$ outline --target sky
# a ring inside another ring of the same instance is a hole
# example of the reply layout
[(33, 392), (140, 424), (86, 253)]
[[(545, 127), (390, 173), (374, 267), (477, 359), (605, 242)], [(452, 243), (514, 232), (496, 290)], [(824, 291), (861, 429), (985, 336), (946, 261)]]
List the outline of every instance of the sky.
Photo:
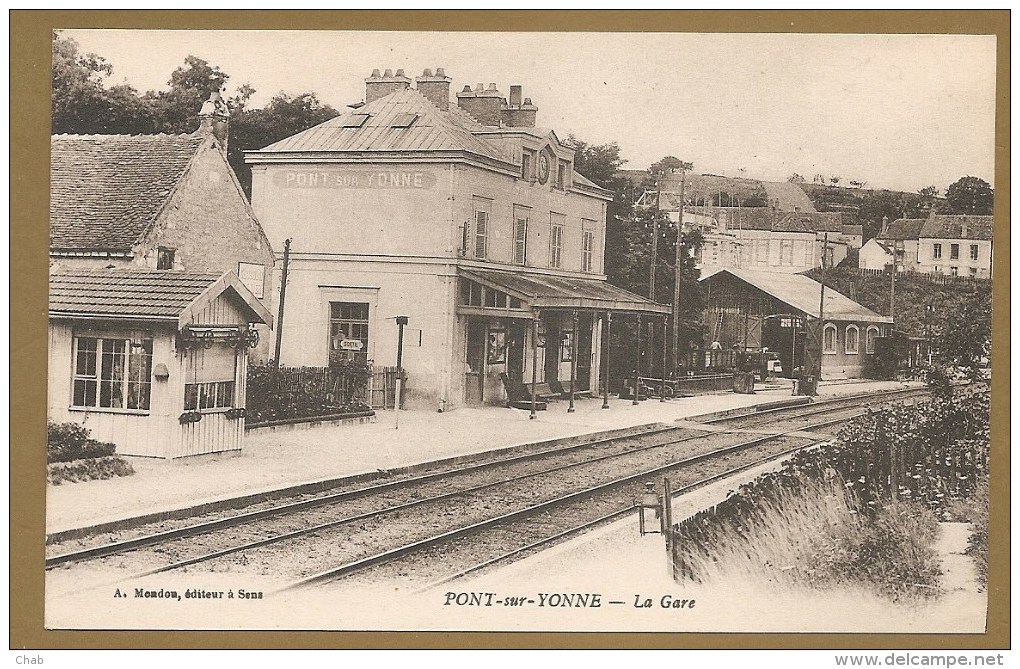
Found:
[(538, 125), (596, 144), (618, 142), (628, 169), (643, 169), (664, 156), (673, 155), (694, 163), (695, 172), (783, 181), (795, 171), (810, 180), (818, 173), (867, 183), (868, 187), (915, 191), (931, 184), (942, 190), (962, 176), (973, 175), (994, 182), (995, 37), (951, 35), (849, 35), (621, 33), (464, 33), (283, 31), (169, 31), (65, 30), (86, 51), (103, 56), (114, 68), (108, 84), (128, 83), (140, 91), (166, 89), (170, 75), (190, 53), (229, 73), (228, 95), (245, 82), (257, 89), (251, 105), (260, 106), (277, 93), (313, 93), (338, 109), (364, 98), (364, 79), (375, 69), (403, 69), (412, 78), (428, 68), (444, 67), (455, 92), (468, 85), (496, 83), (505, 96), (511, 84), (519, 84), (538, 108)]

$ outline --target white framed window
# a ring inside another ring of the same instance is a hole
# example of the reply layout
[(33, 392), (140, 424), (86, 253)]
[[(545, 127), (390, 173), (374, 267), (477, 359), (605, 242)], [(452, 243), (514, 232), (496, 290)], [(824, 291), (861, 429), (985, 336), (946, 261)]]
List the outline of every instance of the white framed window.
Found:
[(828, 322), (824, 327), (823, 332), (823, 353), (836, 353), (837, 335), (837, 331), (836, 326)]
[(866, 354), (875, 354), (876, 341), (880, 332), (878, 326), (868, 326), (866, 333)]
[(851, 324), (846, 327), (845, 332), (845, 352), (848, 354), (858, 354), (859, 350), (859, 328), (855, 325)]
[(149, 338), (137, 339), (110, 337), (77, 336), (74, 340), (74, 353), (71, 406), (75, 408), (120, 409), (132, 411), (148, 411), (150, 407), (152, 354), (153, 339)]
[(527, 264), (527, 240), (530, 215), (530, 208), (514, 204), (513, 254), (513, 260), (514, 264), (523, 266)]
[(942, 259), (942, 243), (934, 243), (932, 249), (932, 259)]
[(244, 396), (238, 398), (235, 394), (235, 381), (237, 369), (237, 354), (234, 347), (224, 342), (216, 342), (209, 348), (200, 348), (189, 351), (185, 364), (185, 380), (183, 404), (185, 411), (217, 412), (237, 406), (243, 406)]
[(367, 361), (370, 339), (369, 302), (330, 302), (329, 350), (328, 358), (331, 363), (342, 359), (351, 358), (362, 361)]
[(470, 232), (467, 237), (473, 257), (486, 260), (488, 252), (488, 239), (490, 222), (491, 200), (475, 196), (473, 200), (473, 212)]
[(581, 261), (582, 271), (587, 272), (594, 272), (595, 225), (594, 221), (582, 219), (582, 256)]
[(522, 178), (529, 181), (535, 181), (535, 160), (536, 152), (529, 149), (524, 149), (522, 153)]
[(973, 243), (970, 247), (970, 260), (975, 261), (979, 259), (979, 246)]
[(960, 246), (957, 242), (950, 245), (950, 260), (958, 260), (960, 255)]
[(561, 214), (556, 214), (551, 214), (550, 233), (550, 244), (549, 267), (560, 268), (562, 263), (563, 240), (564, 222), (565, 216)]

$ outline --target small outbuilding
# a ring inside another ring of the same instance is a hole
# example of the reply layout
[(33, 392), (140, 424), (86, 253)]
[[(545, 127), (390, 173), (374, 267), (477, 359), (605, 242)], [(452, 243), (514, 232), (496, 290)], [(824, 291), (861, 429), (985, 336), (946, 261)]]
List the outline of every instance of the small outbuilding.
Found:
[[(703, 276), (700, 280), (705, 292), (704, 324), (709, 341), (719, 342), (721, 348), (730, 349), (758, 350), (765, 348), (779, 356), (785, 376), (791, 376), (797, 367), (804, 366), (808, 358), (808, 321), (818, 321), (823, 285), (804, 275), (724, 268)], [(891, 332), (892, 318), (877, 313), (826, 286), (822, 314), (822, 378), (859, 378), (872, 368), (879, 338)]]
[(258, 344), (257, 325), (272, 325), (271, 314), (233, 272), (214, 274), (136, 269), (62, 269), (50, 274), (49, 330), (48, 415), (53, 422), (77, 422), (90, 429), (95, 439), (116, 443), (118, 454), (167, 458), (242, 449), (244, 433), (245, 387), (249, 351)]

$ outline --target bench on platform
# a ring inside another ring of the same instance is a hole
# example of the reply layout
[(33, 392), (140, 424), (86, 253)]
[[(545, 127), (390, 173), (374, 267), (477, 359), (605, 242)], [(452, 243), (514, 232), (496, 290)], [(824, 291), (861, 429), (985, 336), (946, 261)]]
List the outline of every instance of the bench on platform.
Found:
[[(570, 398), (569, 381), (565, 384), (558, 381), (551, 381), (548, 384), (552, 391), (558, 394), (558, 397), (565, 399)], [(574, 395), (575, 399), (591, 397), (593, 393), (589, 390), (575, 390)]]
[[(508, 398), (507, 403), (509, 407), (528, 410), (532, 409), (532, 400), (530, 383), (528, 386), (512, 381), (506, 373), (501, 373), (500, 378), (504, 386)], [(536, 385), (536, 396), (534, 404), (534, 410), (547, 410), (547, 405), (546, 398), (552, 395), (551, 389), (543, 396), (541, 392), (543, 383)]]

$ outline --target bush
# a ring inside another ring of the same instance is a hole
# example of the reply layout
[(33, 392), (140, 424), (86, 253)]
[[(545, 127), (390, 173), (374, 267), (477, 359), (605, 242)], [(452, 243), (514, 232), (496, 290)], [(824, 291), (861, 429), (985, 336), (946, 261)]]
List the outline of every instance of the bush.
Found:
[(281, 368), (277, 370), (271, 365), (250, 365), (248, 371), (246, 416), (249, 423), (298, 418), (306, 418), (364, 411), (370, 409), (364, 400), (368, 381), (372, 375), (372, 368), (370, 364), (357, 361), (338, 361), (325, 368)]
[(860, 514), (861, 521), (846, 527), (831, 526), (822, 530), (824, 537), (815, 547), (815, 552), (809, 558), (808, 576), (813, 585), (848, 583), (861, 584), (894, 601), (935, 596), (940, 592), (938, 586), (941, 573), (938, 556), (933, 547), (938, 535), (937, 517), (928, 509), (915, 503), (898, 503), (880, 509), (870, 517)]
[(102, 457), (81, 459), (70, 462), (55, 462), (48, 465), (47, 481), (55, 486), (65, 482), (76, 482), (132, 475), (134, 471), (131, 465), (124, 459), (117, 456)]
[(98, 458), (110, 456), (115, 452), (115, 444), (107, 442), (100, 442), (90, 438), (90, 431), (82, 425), (72, 422), (60, 423), (48, 422), (48, 434), (47, 457), (48, 463), (69, 462), (76, 460), (90, 458)]

